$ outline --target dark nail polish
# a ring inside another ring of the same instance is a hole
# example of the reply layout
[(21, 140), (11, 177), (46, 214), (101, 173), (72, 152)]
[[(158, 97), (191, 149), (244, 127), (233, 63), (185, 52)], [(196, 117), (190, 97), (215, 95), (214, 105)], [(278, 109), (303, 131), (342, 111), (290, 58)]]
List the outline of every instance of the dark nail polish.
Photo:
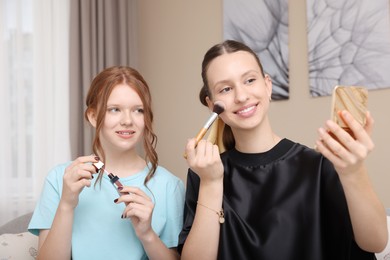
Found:
[(101, 159), (97, 156), (95, 156), (95, 160), (98, 161)]
[(114, 200), (114, 203), (117, 203), (118, 199), (118, 198)]
[(94, 179), (94, 177), (91, 173), (91, 179)]
[(123, 219), (124, 218), (122, 213), (121, 218)]
[(118, 189), (120, 191), (124, 188), (121, 186), (119, 186)]

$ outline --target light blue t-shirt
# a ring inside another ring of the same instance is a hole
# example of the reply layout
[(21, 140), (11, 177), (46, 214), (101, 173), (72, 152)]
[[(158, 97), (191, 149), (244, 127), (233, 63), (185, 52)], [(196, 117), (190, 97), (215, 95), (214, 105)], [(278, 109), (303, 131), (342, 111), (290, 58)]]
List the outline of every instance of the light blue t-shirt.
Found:
[[(83, 189), (79, 197), (79, 203), (75, 209), (72, 238), (72, 256), (73, 260), (83, 259), (87, 260), (110, 259), (144, 259), (148, 258), (139, 240), (136, 235), (130, 220), (121, 218), (125, 206), (124, 203), (115, 204), (113, 200), (119, 197), (116, 189), (111, 183), (108, 177), (105, 173), (100, 187), (99, 183), (95, 186), (96, 177), (92, 180), (92, 185)], [(153, 177), (147, 184), (152, 193), (143, 184), (149, 168), (145, 167), (142, 171), (132, 176), (120, 179), (121, 183), (126, 186), (139, 187), (152, 199), (155, 205), (152, 217), (152, 228), (168, 248), (178, 246), (178, 236), (182, 228), (184, 199), (184, 186), (183, 181), (159, 165)], [(31, 233), (38, 235), (40, 229), (50, 229), (61, 197), (63, 182), (63, 176), (65, 169), (71, 162), (57, 166), (51, 170), (46, 178), (40, 199), (37, 204), (28, 228)]]

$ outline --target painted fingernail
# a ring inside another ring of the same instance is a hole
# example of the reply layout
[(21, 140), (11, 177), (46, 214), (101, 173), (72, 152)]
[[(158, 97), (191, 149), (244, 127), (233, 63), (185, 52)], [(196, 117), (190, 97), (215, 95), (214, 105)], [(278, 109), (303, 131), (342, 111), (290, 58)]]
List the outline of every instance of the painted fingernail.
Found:
[(117, 203), (118, 199), (118, 198), (114, 200), (114, 203)]
[(97, 156), (96, 155), (94, 159), (97, 161), (99, 161), (101, 159)]
[(121, 217), (123, 220), (124, 217), (122, 213)]
[(121, 191), (123, 188), (122, 186), (119, 186), (118, 189), (119, 190)]
[(91, 179), (94, 179), (94, 177), (91, 173)]

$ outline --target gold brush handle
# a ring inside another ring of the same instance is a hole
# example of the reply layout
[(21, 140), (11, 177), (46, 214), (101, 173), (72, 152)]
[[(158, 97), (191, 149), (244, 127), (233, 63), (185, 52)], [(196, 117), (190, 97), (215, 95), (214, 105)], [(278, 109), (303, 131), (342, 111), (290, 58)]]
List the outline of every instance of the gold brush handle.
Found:
[[(210, 127), (213, 123), (218, 117), (218, 114), (214, 112), (210, 115), (210, 116), (205, 124), (201, 129), (197, 135), (195, 139), (196, 139), (195, 148), (199, 142), (204, 136), (207, 132)], [(188, 155), (184, 154), (184, 158), (187, 158), (187, 156)]]
[(202, 128), (199, 132), (196, 137), (196, 141), (195, 148), (199, 142), (204, 136), (206, 133), (208, 129), (204, 128)]
[[(202, 128), (196, 136), (195, 140), (196, 138), (195, 148), (199, 142), (204, 136), (207, 132), (208, 129), (204, 128)], [(183, 155), (185, 159), (187, 159), (187, 155), (185, 152), (184, 155)]]

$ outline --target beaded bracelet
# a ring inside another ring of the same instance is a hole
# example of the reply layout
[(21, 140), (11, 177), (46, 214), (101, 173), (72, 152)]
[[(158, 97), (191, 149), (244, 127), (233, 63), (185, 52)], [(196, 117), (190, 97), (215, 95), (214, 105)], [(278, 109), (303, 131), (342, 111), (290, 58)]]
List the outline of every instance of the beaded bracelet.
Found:
[(222, 209), (219, 211), (213, 209), (203, 204), (202, 204), (198, 201), (197, 200), (197, 204), (206, 208), (214, 212), (218, 215), (219, 219), (219, 223), (222, 224), (225, 222), (224, 213), (223, 209)]

